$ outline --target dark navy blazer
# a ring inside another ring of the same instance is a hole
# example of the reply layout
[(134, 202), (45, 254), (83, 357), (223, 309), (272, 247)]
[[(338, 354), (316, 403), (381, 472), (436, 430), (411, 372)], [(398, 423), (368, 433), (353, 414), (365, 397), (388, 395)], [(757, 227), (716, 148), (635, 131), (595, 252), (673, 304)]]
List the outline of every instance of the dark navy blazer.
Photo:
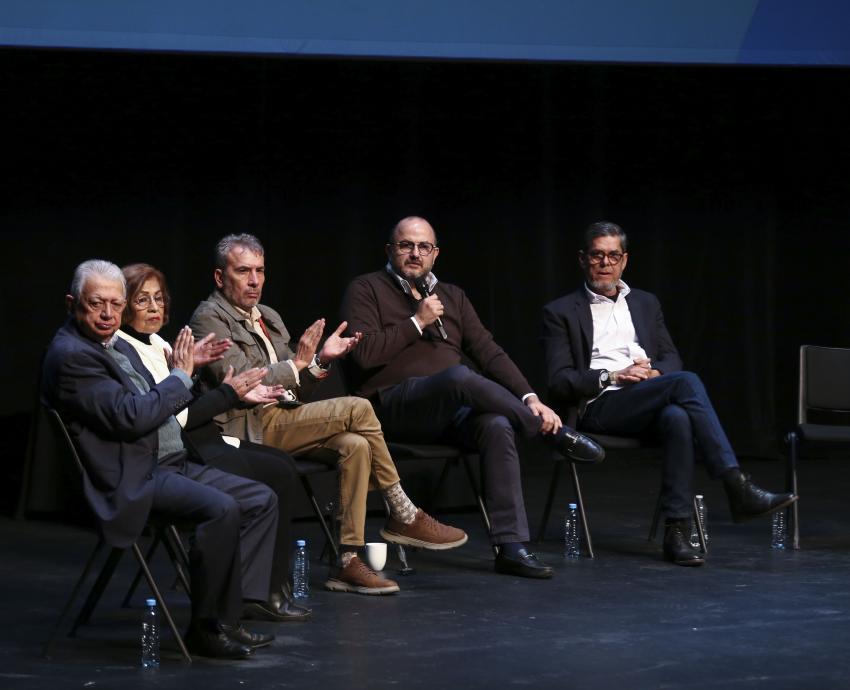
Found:
[[(151, 391), (143, 395), (118, 364), (100, 345), (82, 335), (70, 318), (52, 340), (44, 360), (41, 391), (42, 401), (58, 411), (67, 425), (86, 469), (84, 488), (86, 498), (99, 520), (104, 537), (111, 546), (127, 547), (139, 536), (149, 515), (154, 488), (153, 475), (157, 471), (158, 439), (157, 429), (171, 416), (176, 414), (192, 401), (192, 394), (177, 376), (169, 376), (157, 385), (148, 377)], [(128, 357), (137, 371), (146, 372), (133, 347), (118, 338), (116, 348)]]
[[(543, 327), (541, 339), (544, 348), (549, 392), (554, 404), (583, 407), (585, 402), (599, 394), (599, 371), (589, 369), (593, 339), (593, 324), (589, 298), (583, 285), (579, 290), (551, 302), (543, 309)], [(650, 358), (653, 368), (665, 373), (682, 370), (682, 362), (665, 324), (659, 301), (653, 294), (632, 288), (626, 298), (638, 342)]]

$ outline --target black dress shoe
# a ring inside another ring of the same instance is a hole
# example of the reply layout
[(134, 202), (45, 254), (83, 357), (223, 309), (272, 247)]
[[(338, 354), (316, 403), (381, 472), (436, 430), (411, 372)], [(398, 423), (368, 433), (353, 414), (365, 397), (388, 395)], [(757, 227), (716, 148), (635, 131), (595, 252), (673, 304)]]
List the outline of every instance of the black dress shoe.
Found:
[(206, 657), (237, 660), (249, 658), (253, 653), (254, 649), (230, 638), (221, 628), (221, 624), (212, 623), (208, 626), (197, 624), (191, 626), (184, 639), (187, 648), (192, 654)]
[(704, 564), (704, 557), (698, 548), (694, 548), (690, 542), (690, 520), (670, 522), (666, 525), (663, 546), (664, 557), (677, 565), (686, 566), (700, 566)]
[(736, 469), (730, 471), (723, 475), (723, 479), (728, 498), (733, 521), (739, 523), (768, 514), (787, 507), (797, 500), (797, 496), (792, 493), (772, 493), (764, 490), (752, 483), (749, 476)]
[(275, 638), (271, 634), (256, 633), (249, 631), (242, 625), (234, 626), (221, 623), (220, 627), (225, 634), (239, 644), (256, 649), (270, 645)]
[(312, 613), (310, 609), (290, 601), (284, 592), (276, 592), (271, 595), (268, 602), (251, 602), (244, 605), (242, 617), (247, 620), (256, 620), (276, 622), (296, 622), (307, 621), (311, 619)]
[(500, 552), (496, 557), (494, 566), (497, 573), (507, 574), (530, 578), (547, 579), (552, 577), (554, 573), (553, 568), (541, 562), (533, 553), (530, 552), (525, 548), (520, 549), (516, 558), (507, 557)]
[(605, 453), (604, 449), (591, 439), (583, 435), (568, 427), (564, 426), (552, 436), (552, 442), (558, 451), (571, 459), (586, 462), (600, 462), (605, 458)]

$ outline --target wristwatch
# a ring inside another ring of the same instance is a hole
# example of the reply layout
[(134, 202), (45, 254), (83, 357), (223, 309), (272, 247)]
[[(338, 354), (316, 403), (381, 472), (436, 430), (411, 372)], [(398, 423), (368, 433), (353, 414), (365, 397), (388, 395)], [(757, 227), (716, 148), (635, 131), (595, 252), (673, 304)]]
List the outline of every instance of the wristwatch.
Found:
[(599, 384), (601, 389), (605, 389), (613, 383), (611, 375), (608, 370), (602, 369), (599, 376)]

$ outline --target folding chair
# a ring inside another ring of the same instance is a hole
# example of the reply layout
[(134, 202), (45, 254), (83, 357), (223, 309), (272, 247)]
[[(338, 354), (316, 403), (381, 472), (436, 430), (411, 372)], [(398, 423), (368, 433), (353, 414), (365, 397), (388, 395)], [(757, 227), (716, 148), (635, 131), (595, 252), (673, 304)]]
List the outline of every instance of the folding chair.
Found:
[[(587, 554), (591, 558), (595, 558), (590, 532), (585, 513), (584, 501), (576, 466), (577, 461), (556, 455), (547, 498), (537, 536), (538, 543), (543, 539), (560, 475), (561, 468), (565, 462), (569, 462), (577, 506), (580, 514)], [(583, 431), (582, 433), (596, 442), (608, 453), (612, 451), (617, 452), (645, 451), (656, 447), (646, 444), (641, 438), (590, 433)], [(661, 511), (661, 497), (659, 493), (655, 508), (648, 538), (650, 542), (655, 539)], [(702, 525), (698, 518), (696, 499), (693, 498), (693, 512), (698, 531), (701, 551), (707, 554), (707, 546)], [(567, 417), (575, 423), (576, 414), (573, 410)], [(596, 464), (592, 461), (581, 464)]]
[[(79, 626), (87, 622), (111, 579), (123, 554), (128, 549), (113, 547), (109, 551), (107, 558), (88, 594), (85, 601), (68, 634), (74, 636)], [(187, 662), (191, 663), (191, 657), (179, 632), (158, 586), (150, 570), (147, 561), (136, 541), (128, 547), (132, 552), (147, 583), (159, 606), (162, 613), (178, 644), (182, 655)], [(98, 540), (57, 621), (52, 632), (43, 649), (43, 655), (47, 658), (51, 657), (56, 637), (97, 560), (106, 544), (101, 535)], [(59, 414), (51, 408), (48, 412), (49, 419), (68, 450), (76, 465), (80, 478), (84, 477), (86, 472), (70, 436)], [(155, 534), (160, 531), (169, 529), (168, 525), (152, 520), (149, 524)], [(189, 585), (184, 579), (184, 585), (188, 593)], [(168, 535), (162, 537), (168, 543)], [(178, 567), (178, 578), (182, 572)]]
[[(797, 426), (786, 437), (788, 448), (788, 460), (786, 472), (786, 491), (797, 493), (797, 462), (799, 454), (804, 448), (809, 447), (825, 450), (838, 450), (850, 448), (850, 387), (850, 349), (807, 345), (802, 345), (799, 351), (799, 372)], [(794, 502), (787, 510), (789, 531), (793, 550), (800, 549), (798, 502)]]

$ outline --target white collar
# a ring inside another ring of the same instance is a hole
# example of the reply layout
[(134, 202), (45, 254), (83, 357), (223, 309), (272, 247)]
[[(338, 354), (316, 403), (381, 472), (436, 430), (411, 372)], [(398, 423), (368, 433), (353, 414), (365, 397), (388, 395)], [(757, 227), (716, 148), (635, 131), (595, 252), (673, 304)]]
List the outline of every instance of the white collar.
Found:
[(616, 287), (618, 288), (618, 294), (616, 299), (612, 299), (606, 296), (601, 295), (591, 290), (585, 282), (584, 286), (586, 293), (591, 304), (606, 303), (615, 303), (621, 297), (625, 298), (630, 292), (629, 286), (623, 281), (619, 280)]

